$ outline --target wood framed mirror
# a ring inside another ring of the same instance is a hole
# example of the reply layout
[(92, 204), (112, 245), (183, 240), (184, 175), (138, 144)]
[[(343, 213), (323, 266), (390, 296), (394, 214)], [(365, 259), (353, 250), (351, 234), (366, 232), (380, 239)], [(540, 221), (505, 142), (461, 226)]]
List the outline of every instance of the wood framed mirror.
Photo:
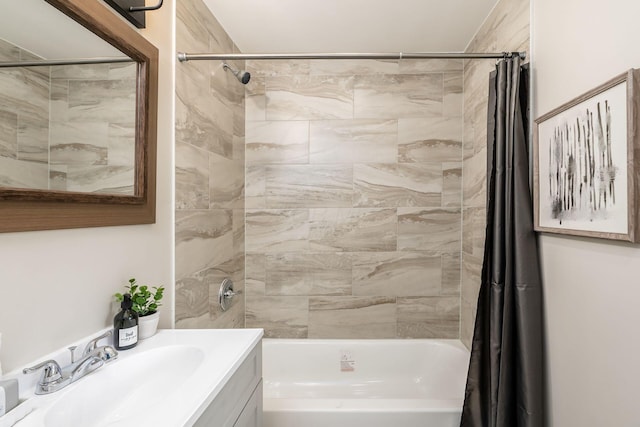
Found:
[[(108, 144), (127, 145), (119, 133), (123, 128), (119, 122), (126, 119), (114, 119), (107, 123), (98, 123), (95, 117), (103, 114), (94, 108), (93, 119), (88, 117), (92, 102), (97, 102), (122, 83), (114, 80), (90, 81), (70, 78), (67, 71), (47, 71), (48, 88), (42, 89), (48, 98), (49, 120), (46, 131), (35, 125), (40, 134), (45, 134), (47, 148), (34, 150), (26, 143), (3, 158), (3, 152), (14, 138), (19, 141), (21, 136), (35, 133), (29, 126), (30, 118), (21, 119), (15, 107), (0, 108), (0, 232), (77, 228), (155, 223), (158, 66), (158, 50), (132, 27), (98, 0), (45, 0), (48, 4), (64, 15), (63, 19), (82, 26), (127, 57), (119, 61), (128, 60), (133, 77), (126, 81), (132, 92), (119, 98), (130, 98), (130, 103), (124, 110), (130, 111), (131, 125), (124, 126), (131, 143), (124, 150), (130, 152), (130, 158), (117, 166), (109, 165), (106, 158), (110, 157), (114, 165), (120, 156), (115, 149), (109, 154)], [(72, 86), (85, 87), (99, 87), (98, 91), (86, 92), (81, 96), (67, 94), (66, 102), (85, 114), (76, 115), (74, 126), (68, 126), (63, 122), (67, 119), (56, 102), (56, 84), (61, 82), (65, 83), (65, 90)], [(34, 176), (21, 162), (30, 157), (35, 157), (36, 170), (47, 180), (40, 188), (13, 184), (24, 180), (12, 180), (7, 171), (12, 168), (20, 171), (26, 176)], [(112, 170), (117, 170), (128, 176), (129, 183), (97, 185), (102, 181), (108, 181), (116, 175)], [(64, 126), (67, 137), (63, 143), (53, 143), (50, 138)], [(59, 158), (59, 152), (72, 153), (83, 161), (72, 160), (63, 165)], [(76, 184), (65, 187), (59, 185), (61, 175), (65, 180), (73, 175)], [(111, 66), (112, 75), (122, 74), (123, 66)], [(34, 61), (60, 60), (65, 57), (51, 58), (36, 56)], [(22, 24), (28, 32), (38, 34), (39, 29)], [(98, 131), (108, 129), (112, 143)], [(0, 63), (10, 64), (0, 50)], [(26, 7), (22, 3), (10, 6), (16, 9)], [(90, 126), (78, 131), (77, 123)], [(53, 122), (54, 113), (63, 118)], [(4, 98), (0, 84), (0, 102)], [(19, 51), (18, 47), (11, 47), (13, 53)], [(87, 178), (87, 170), (91, 170), (91, 179)], [(78, 185), (89, 180), (91, 185)], [(43, 74), (41, 68), (37, 71), (28, 72)], [(40, 150), (40, 158), (34, 154)], [(38, 36), (46, 38), (45, 32)]]

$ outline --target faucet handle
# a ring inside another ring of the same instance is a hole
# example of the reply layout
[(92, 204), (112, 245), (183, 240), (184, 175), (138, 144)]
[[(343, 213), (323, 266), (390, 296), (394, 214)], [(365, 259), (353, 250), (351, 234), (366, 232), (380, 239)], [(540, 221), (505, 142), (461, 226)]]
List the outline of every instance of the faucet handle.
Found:
[(54, 382), (58, 381), (62, 378), (61, 369), (58, 363), (54, 360), (47, 360), (43, 362), (32, 367), (23, 369), (23, 373), (26, 374), (32, 373), (44, 368), (40, 381), (41, 384), (45, 384)]
[(89, 354), (97, 348), (97, 342), (112, 335), (112, 330), (110, 330), (95, 338), (90, 340), (86, 345), (83, 352), (83, 356), (85, 356)]
[(96, 351), (96, 355), (105, 362), (109, 362), (118, 357), (118, 353), (116, 349), (110, 345), (106, 345), (102, 347), (101, 347)]

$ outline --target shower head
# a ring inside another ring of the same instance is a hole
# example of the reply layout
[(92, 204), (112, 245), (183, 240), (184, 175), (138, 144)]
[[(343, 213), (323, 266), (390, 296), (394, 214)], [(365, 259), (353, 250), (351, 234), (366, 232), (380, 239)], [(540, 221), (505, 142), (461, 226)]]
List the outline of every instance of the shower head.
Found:
[(250, 77), (251, 77), (250, 73), (244, 70), (236, 70), (234, 69), (226, 63), (223, 63), (223, 68), (230, 71), (236, 77), (238, 81), (245, 85), (250, 81)]

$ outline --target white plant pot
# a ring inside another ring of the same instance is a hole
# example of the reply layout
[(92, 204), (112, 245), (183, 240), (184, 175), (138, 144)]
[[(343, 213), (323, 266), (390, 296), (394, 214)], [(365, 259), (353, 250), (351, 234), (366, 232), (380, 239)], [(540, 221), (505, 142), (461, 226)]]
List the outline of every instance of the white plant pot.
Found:
[(155, 313), (150, 315), (139, 317), (138, 322), (138, 337), (140, 340), (148, 338), (152, 336), (156, 333), (159, 321), (159, 312), (156, 311)]

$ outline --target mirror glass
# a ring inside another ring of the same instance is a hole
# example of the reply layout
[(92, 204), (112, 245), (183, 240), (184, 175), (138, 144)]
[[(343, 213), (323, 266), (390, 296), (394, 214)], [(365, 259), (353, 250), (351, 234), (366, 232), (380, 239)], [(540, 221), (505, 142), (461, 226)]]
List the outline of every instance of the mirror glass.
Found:
[[(131, 196), (136, 195), (136, 115), (138, 63), (43, 0), (0, 0), (0, 187), (4, 188)], [(13, 64), (26, 61), (37, 62), (44, 60), (63, 60), (61, 65)], [(85, 64), (88, 58), (99, 63)]]

